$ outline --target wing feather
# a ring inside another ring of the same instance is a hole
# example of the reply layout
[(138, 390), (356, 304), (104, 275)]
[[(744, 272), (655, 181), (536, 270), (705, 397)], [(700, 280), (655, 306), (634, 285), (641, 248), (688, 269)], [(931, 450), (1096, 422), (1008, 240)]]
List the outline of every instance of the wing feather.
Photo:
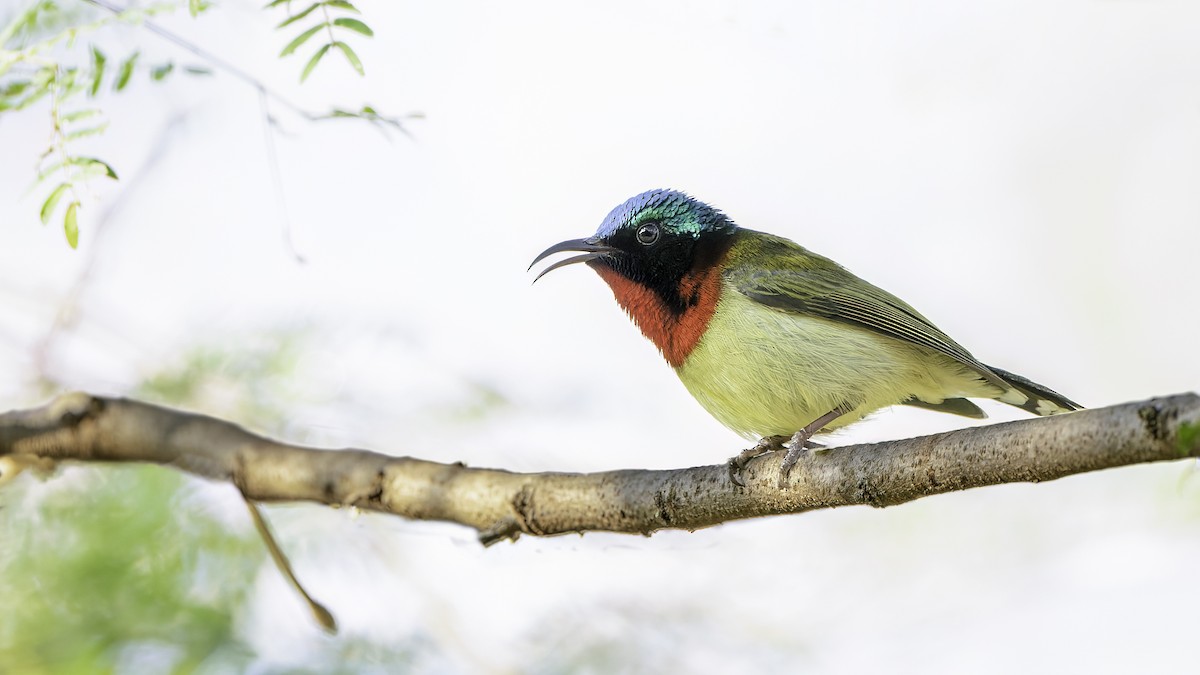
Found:
[(744, 229), (740, 234), (754, 236), (729, 261), (724, 275), (738, 291), (752, 300), (784, 311), (829, 319), (862, 328), (940, 353), (978, 372), (982, 378), (1004, 389), (1009, 389), (1008, 384), (909, 305), (898, 298), (854, 275), (833, 261), (813, 253), (788, 240)]

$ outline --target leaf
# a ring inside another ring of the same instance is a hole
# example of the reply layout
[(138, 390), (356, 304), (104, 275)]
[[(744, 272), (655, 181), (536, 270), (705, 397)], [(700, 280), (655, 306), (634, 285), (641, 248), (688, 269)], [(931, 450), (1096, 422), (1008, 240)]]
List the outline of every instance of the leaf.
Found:
[(34, 73), (33, 82), (36, 87), (47, 87), (54, 82), (57, 76), (57, 71), (56, 66), (44, 66), (40, 68)]
[(351, 3), (344, 0), (325, 0), (322, 4), (326, 5), (326, 6), (350, 11), (361, 14), (361, 12), (353, 5)]
[(60, 103), (84, 89), (77, 84), (78, 68), (71, 67), (63, 70), (60, 77), (57, 78), (58, 96)]
[(333, 21), (334, 26), (339, 26), (359, 33), (372, 38), (374, 34), (373, 30), (363, 22), (357, 19), (349, 18), (338, 18)]
[(16, 99), (23, 92), (30, 87), (32, 83), (27, 80), (19, 80), (11, 82), (6, 86), (0, 87), (0, 112), (12, 109), (20, 109), (29, 103), (27, 98), (24, 102)]
[(108, 128), (108, 121), (95, 127), (90, 127), (70, 132), (64, 135), (64, 140), (71, 141), (86, 137), (103, 133)]
[(270, 9), (285, 3), (290, 3), (291, 0), (274, 0), (266, 5), (265, 5), (263, 9)]
[(80, 166), (86, 169), (89, 167), (98, 167), (103, 168), (103, 174), (114, 180), (118, 180), (118, 176), (113, 168), (105, 162), (96, 158), (84, 157), (72, 157), (68, 160), (68, 164)]
[(197, 15), (211, 6), (210, 3), (205, 0), (188, 0), (189, 8), (189, 12), (194, 19)]
[(300, 80), (303, 83), (322, 58), (328, 51), (332, 45), (330, 44), (325, 44), (313, 55), (303, 70)]
[(93, 45), (92, 50), (92, 80), (89, 95), (93, 97), (97, 95), (100, 86), (102, 81), (106, 63), (106, 56), (97, 48)]
[(62, 115), (60, 119), (65, 123), (70, 123), (82, 119), (94, 116), (100, 113), (99, 108), (87, 108), (78, 110)]
[(165, 64), (154, 67), (151, 71), (151, 77), (153, 81), (161, 81), (173, 71), (174, 67), (174, 62), (168, 62)]
[(302, 33), (290, 42), (279, 55), (281, 58), (294, 52), (299, 47), (316, 33), (325, 27), (325, 24), (318, 24)]
[(276, 29), (281, 29), (293, 23), (302, 19), (315, 10), (320, 6), (320, 3), (315, 3), (300, 12), (291, 16), (276, 26)]
[(121, 92), (128, 83), (132, 74), (135, 63), (140, 53), (136, 51), (122, 62), (119, 68), (117, 78), (114, 84), (114, 91)]
[(49, 92), (43, 89), (44, 90), (37, 90), (21, 100), (16, 102), (9, 107), (14, 110), (21, 110), (31, 105), (47, 95)]
[(213, 74), (213, 71), (209, 68), (202, 66), (188, 65), (183, 67), (184, 72), (190, 75), (205, 76), (209, 76)]
[[(51, 164), (39, 168), (39, 172), (37, 178), (38, 182), (42, 181), (62, 168), (64, 162), (56, 161), (49, 163)], [(53, 151), (53, 148), (49, 148), (46, 153), (48, 154)], [(43, 159), (46, 158), (44, 154)]]
[(339, 48), (356, 71), (361, 76), (365, 75), (362, 64), (358, 57), (348, 44), (340, 41), (336, 41), (330, 44)]
[(64, 219), (64, 230), (68, 243), (72, 249), (77, 249), (78, 245), (79, 232), (77, 220), (77, 212), (80, 205), (79, 201), (73, 201), (68, 207)]
[(27, 89), (32, 83), (28, 80), (18, 80), (16, 81), (12, 81), (2, 88), (0, 88), (0, 97), (15, 97)]
[(69, 187), (69, 183), (63, 182), (58, 185), (48, 196), (41, 207), (40, 216), (43, 225), (47, 225), (58, 203), (65, 192)]

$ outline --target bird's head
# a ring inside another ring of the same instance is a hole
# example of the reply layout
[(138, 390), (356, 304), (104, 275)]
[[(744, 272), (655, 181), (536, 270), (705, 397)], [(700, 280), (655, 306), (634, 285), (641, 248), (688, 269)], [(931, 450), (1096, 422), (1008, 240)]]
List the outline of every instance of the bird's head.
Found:
[(537, 256), (530, 267), (549, 256), (561, 252), (578, 252), (582, 253), (553, 263), (542, 271), (534, 281), (551, 271), (573, 263), (586, 262), (608, 280), (607, 272), (614, 272), (621, 277), (658, 293), (668, 305), (677, 305), (680, 282), (699, 265), (715, 263), (716, 258), (710, 254), (727, 247), (720, 244), (737, 229), (736, 225), (720, 211), (681, 192), (659, 189), (645, 192), (629, 199), (610, 212), (594, 235), (587, 238), (564, 241), (550, 247)]
[(653, 190), (633, 197), (611, 211), (595, 234), (588, 238), (565, 241), (550, 247), (540, 254), (530, 266), (557, 252), (580, 252), (550, 265), (536, 277), (567, 265), (585, 261), (611, 288), (616, 299), (672, 366), (679, 367), (697, 344), (715, 310), (720, 294), (720, 282), (724, 259), (732, 244), (737, 226), (720, 211), (683, 193), (669, 190)]

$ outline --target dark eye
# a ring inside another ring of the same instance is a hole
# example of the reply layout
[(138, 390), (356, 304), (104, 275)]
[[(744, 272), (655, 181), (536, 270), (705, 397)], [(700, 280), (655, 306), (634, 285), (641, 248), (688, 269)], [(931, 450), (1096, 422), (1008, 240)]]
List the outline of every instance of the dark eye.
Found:
[(649, 246), (655, 243), (659, 239), (660, 233), (658, 225), (654, 223), (647, 223), (640, 226), (636, 232), (636, 238), (639, 243)]

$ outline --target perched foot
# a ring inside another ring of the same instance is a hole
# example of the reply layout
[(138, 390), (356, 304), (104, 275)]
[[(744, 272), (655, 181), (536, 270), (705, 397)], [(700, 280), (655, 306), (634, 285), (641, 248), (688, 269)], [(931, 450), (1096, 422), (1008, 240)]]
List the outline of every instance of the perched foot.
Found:
[(743, 471), (752, 459), (767, 453), (783, 450), (787, 436), (771, 436), (760, 439), (756, 445), (743, 451), (728, 461), (730, 481), (740, 487), (746, 487), (742, 475)]
[(788, 450), (782, 462), (778, 486), (782, 489), (788, 487), (788, 479), (792, 470), (806, 450), (825, 451), (825, 446), (809, 439), (816, 432), (810, 431), (806, 427), (793, 434), (788, 445)]
[(823, 445), (810, 441), (811, 437), (847, 411), (840, 406), (823, 415), (802, 429), (793, 434), (790, 440), (789, 448), (782, 462), (778, 487), (782, 489), (788, 488), (788, 479), (792, 469), (807, 449), (824, 449)]

